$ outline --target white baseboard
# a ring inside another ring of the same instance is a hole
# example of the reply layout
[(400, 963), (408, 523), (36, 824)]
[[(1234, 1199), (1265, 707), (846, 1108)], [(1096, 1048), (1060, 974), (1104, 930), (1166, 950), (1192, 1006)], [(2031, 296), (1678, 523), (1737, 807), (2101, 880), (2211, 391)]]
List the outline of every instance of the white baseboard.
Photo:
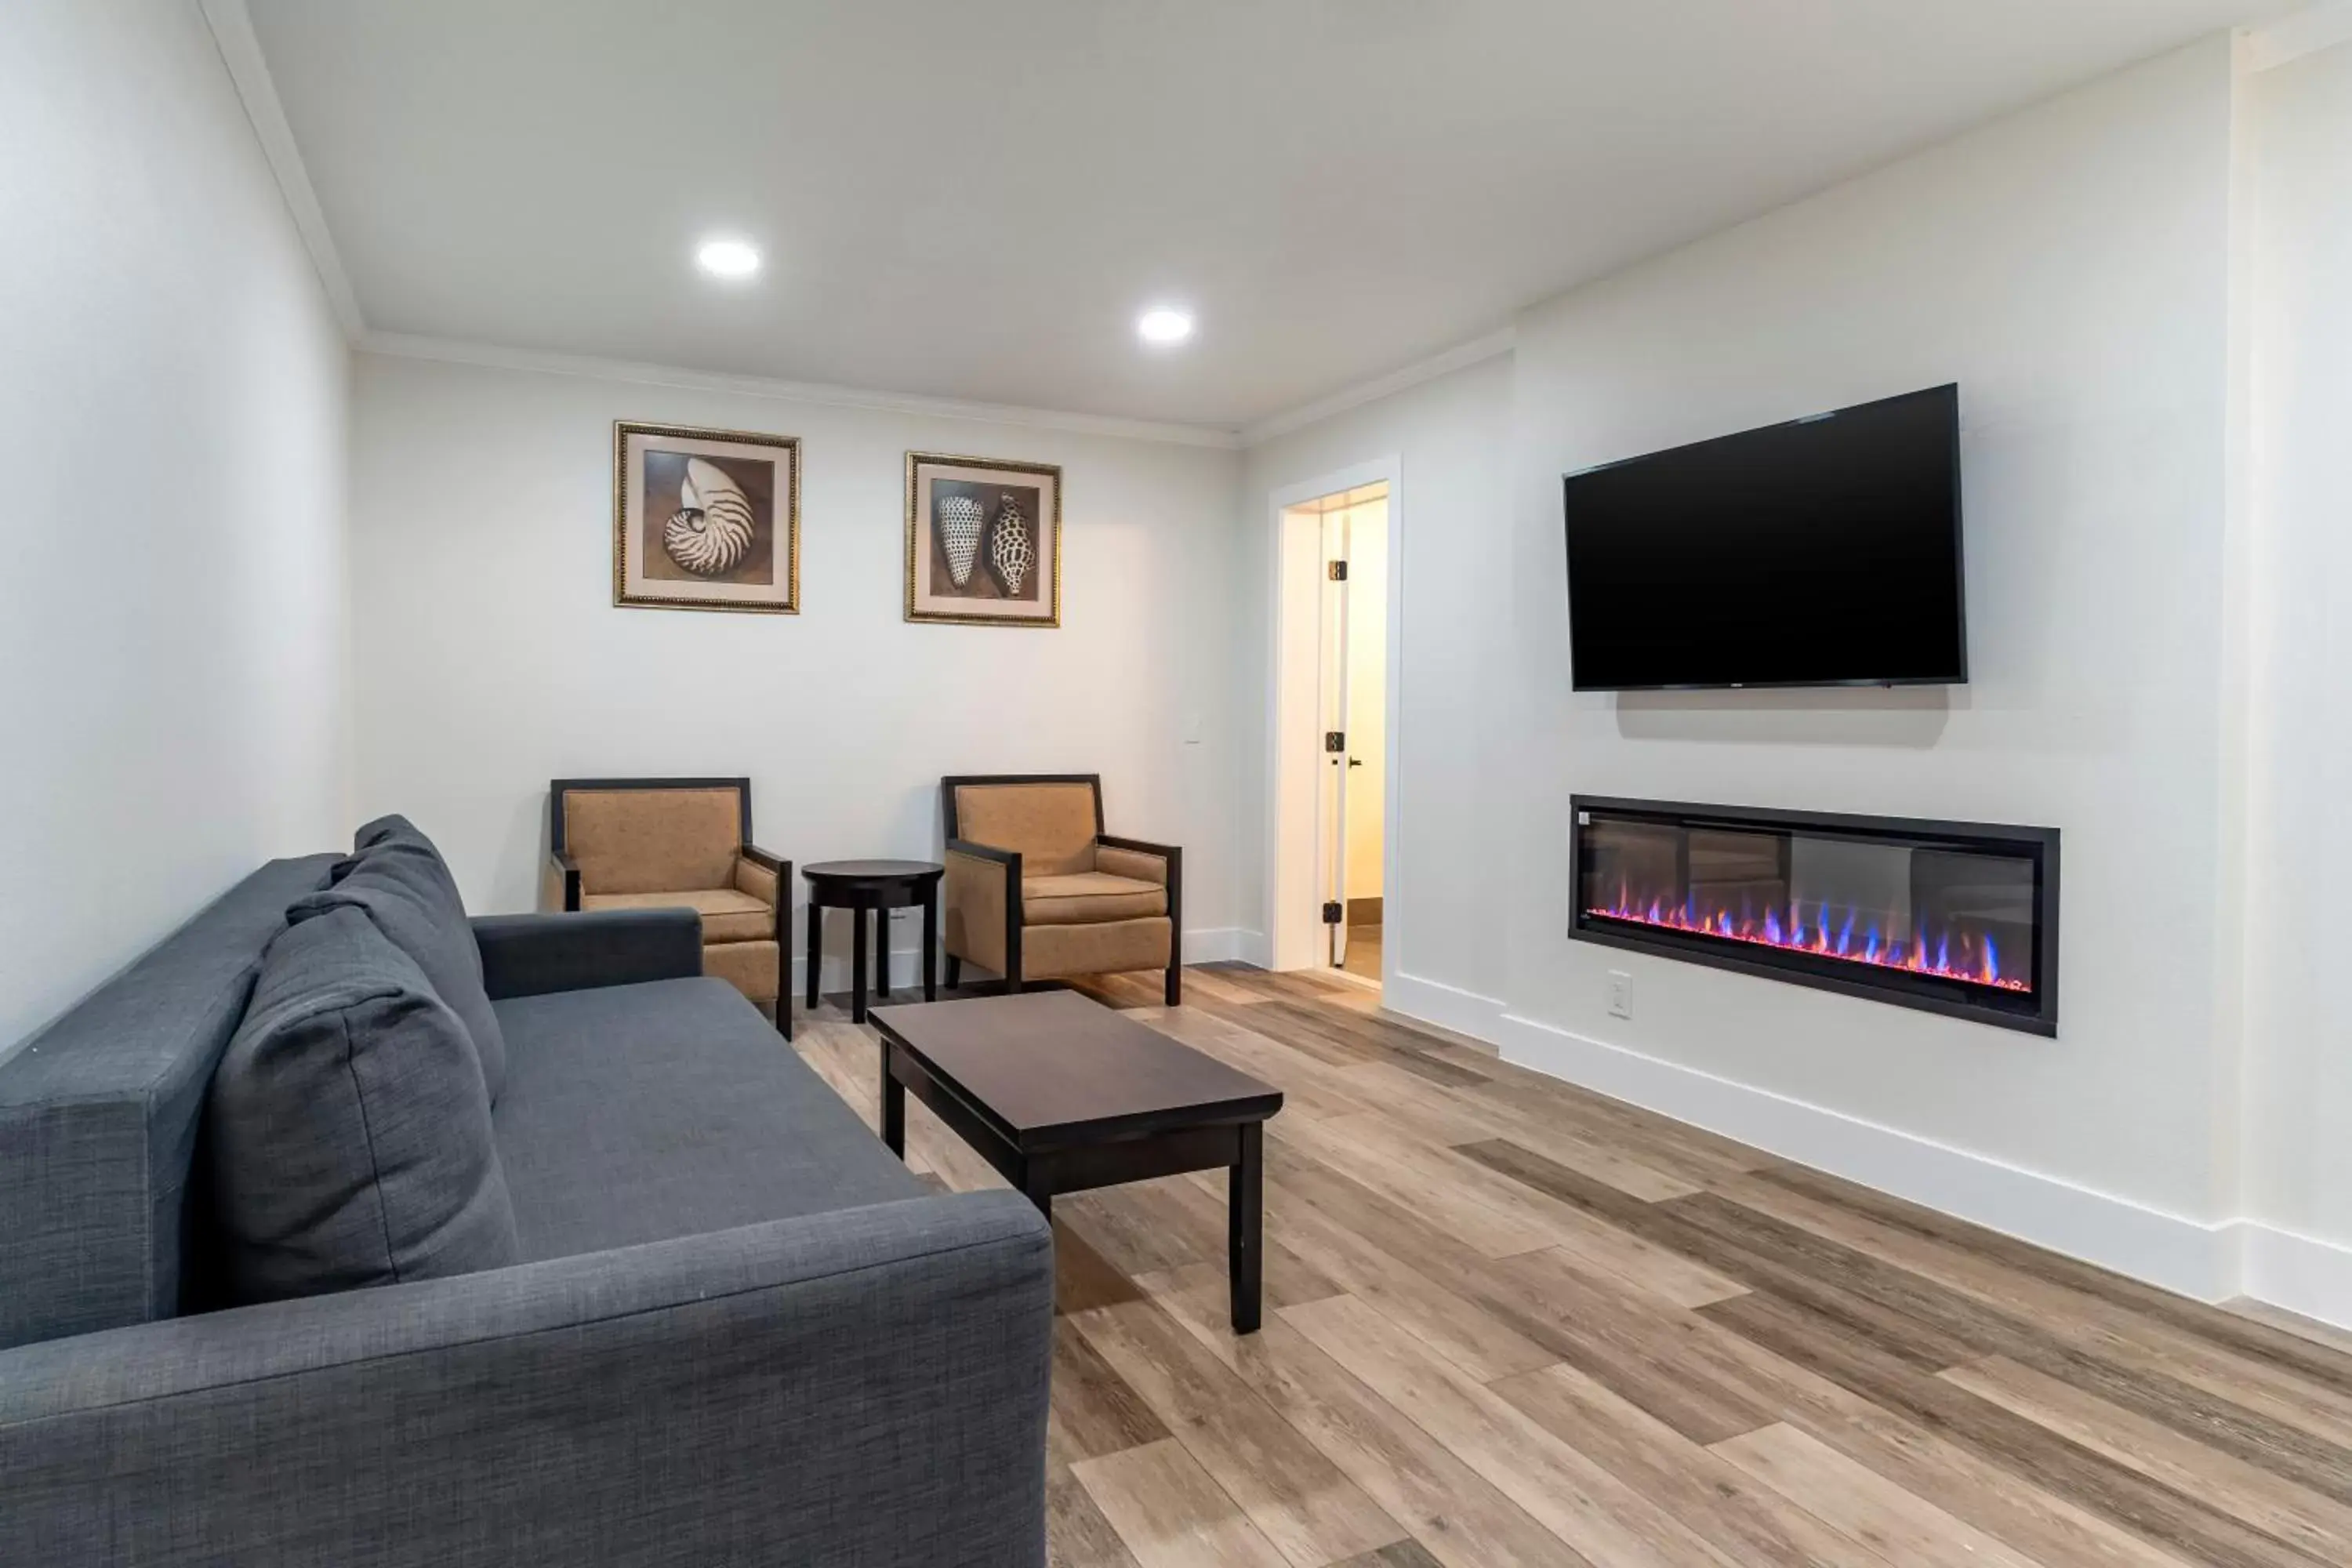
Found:
[(1507, 1008), (1502, 1001), (1435, 981), (1398, 972), (1390, 978), (1383, 991), (1382, 1005), (1388, 1010), (1490, 1043), (1499, 1043), (1499, 1027)]
[(1188, 929), (1183, 932), (1181, 943), (1183, 963), (1190, 963), (1233, 962), (1248, 962), (1253, 944), (1263, 945), (1263, 938), (1256, 932), (1237, 927)]
[(2200, 1300), (2217, 1302), (2239, 1292), (2239, 1239), (2235, 1222), (2201, 1223), (1783, 1096), (1595, 1040), (1506, 1012), (1498, 1021), (1505, 1058), (1926, 1206)]
[[(1238, 928), (1204, 928), (1185, 931), (1182, 940), (1184, 961), (1189, 963), (1247, 960), (1250, 942), (1264, 941), (1257, 933)], [(921, 952), (919, 944), (892, 950), (889, 955), (890, 983), (894, 988), (920, 984)], [(820, 973), (821, 989), (828, 993), (847, 991), (851, 983), (851, 963), (846, 954), (827, 952), (823, 957)], [(795, 994), (805, 994), (805, 956), (803, 952), (792, 956), (792, 984)], [(944, 984), (944, 960), (942, 956), (939, 973)]]
[(2242, 1294), (2338, 1328), (2352, 1329), (2352, 1247), (2293, 1232), (2253, 1220), (2242, 1220), (2237, 1226), (2242, 1269)]
[[(891, 987), (919, 987), (921, 980), (921, 954), (919, 947), (893, 950), (888, 955)], [(851, 962), (847, 956), (826, 953), (821, 961), (820, 989), (826, 994), (848, 991), (852, 981)], [(797, 955), (791, 960), (792, 985), (794, 995), (805, 994), (806, 965), (804, 955)], [(944, 984), (944, 956), (937, 972), (940, 983)]]

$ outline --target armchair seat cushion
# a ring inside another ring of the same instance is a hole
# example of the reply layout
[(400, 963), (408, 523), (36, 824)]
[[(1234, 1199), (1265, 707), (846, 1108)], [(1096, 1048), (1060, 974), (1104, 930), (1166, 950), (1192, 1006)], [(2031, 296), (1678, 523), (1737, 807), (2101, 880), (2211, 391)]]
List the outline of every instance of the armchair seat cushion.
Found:
[(584, 910), (682, 907), (694, 909), (701, 917), (705, 942), (770, 941), (776, 937), (775, 910), (771, 904), (732, 887), (670, 891), (613, 893), (582, 893), (581, 903)]
[(1167, 914), (1167, 890), (1159, 884), (1102, 872), (1090, 871), (1023, 879), (1023, 911), (1024, 922), (1029, 926), (1097, 923)]

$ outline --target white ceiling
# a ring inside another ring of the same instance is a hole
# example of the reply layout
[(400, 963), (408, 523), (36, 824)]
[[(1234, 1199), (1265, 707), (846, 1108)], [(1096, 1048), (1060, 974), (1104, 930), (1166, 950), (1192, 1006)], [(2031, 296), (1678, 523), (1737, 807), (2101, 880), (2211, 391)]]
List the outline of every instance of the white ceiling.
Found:
[[(1561, 288), (1795, 198), (2065, 86), (2285, 5), (2251, 0), (247, 0), (275, 88), (371, 329), (745, 374), (1234, 428), (1471, 339)], [(755, 239), (770, 265), (750, 286), (714, 286), (690, 265), (696, 239), (721, 229)], [(1144, 351), (1132, 331), (1140, 308), (1168, 300), (1197, 310), (1199, 335), (1180, 351)]]

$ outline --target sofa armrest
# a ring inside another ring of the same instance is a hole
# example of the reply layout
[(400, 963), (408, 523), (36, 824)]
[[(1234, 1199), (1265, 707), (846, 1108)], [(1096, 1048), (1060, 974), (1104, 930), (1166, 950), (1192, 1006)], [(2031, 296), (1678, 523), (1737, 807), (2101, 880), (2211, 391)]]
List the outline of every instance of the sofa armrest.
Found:
[(701, 975), (703, 961), (700, 916), (689, 908), (660, 908), (546, 914), (476, 917), (470, 921), (482, 962), (486, 992), (492, 1000), (554, 992)]
[(946, 841), (941, 894), (942, 945), (950, 957), (976, 962), (1017, 983), (1021, 973), (1022, 904), (1022, 858), (1021, 853), (956, 837)]
[(167, 1321), (0, 1352), (0, 1561), (54, 1568), (365, 1563), (395, 1568), (467, 1563), (637, 1565), (734, 1562), (1043, 1565), (1045, 1433), (1054, 1290), (1050, 1231), (1024, 1199), (1003, 1192), (918, 1198), (465, 1276)]

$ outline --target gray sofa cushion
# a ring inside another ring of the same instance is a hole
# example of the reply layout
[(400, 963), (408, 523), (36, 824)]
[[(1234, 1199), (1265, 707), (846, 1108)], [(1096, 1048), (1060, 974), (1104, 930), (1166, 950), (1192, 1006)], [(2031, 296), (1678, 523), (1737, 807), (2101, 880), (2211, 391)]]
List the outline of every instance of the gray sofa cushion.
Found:
[(260, 1301), (466, 1273), (518, 1260), (514, 1218), (492, 1141), (488, 1098), (476, 1052), (456, 1014), (433, 991), (421, 970), (357, 908), (341, 908), (286, 928), (267, 952), (246, 1017), (215, 1072), (209, 1094), (208, 1142), (215, 1213), (223, 1237), (225, 1289), (234, 1300)]
[(736, 990), (720, 980), (697, 977), (500, 1000), (497, 1005), (510, 1048), (509, 1081), (493, 1119), (524, 1259), (545, 1259), (923, 1194), (926, 1189)]
[(331, 908), (355, 906), (421, 968), (434, 990), (457, 1014), (476, 1047), (492, 1103), (503, 1093), (507, 1056), (502, 1030), (488, 996), (478, 952), (455, 881), (434, 844), (403, 816), (379, 818), (357, 830), (354, 856), (338, 865), (331, 887), (289, 908), (288, 919), (299, 922)]

